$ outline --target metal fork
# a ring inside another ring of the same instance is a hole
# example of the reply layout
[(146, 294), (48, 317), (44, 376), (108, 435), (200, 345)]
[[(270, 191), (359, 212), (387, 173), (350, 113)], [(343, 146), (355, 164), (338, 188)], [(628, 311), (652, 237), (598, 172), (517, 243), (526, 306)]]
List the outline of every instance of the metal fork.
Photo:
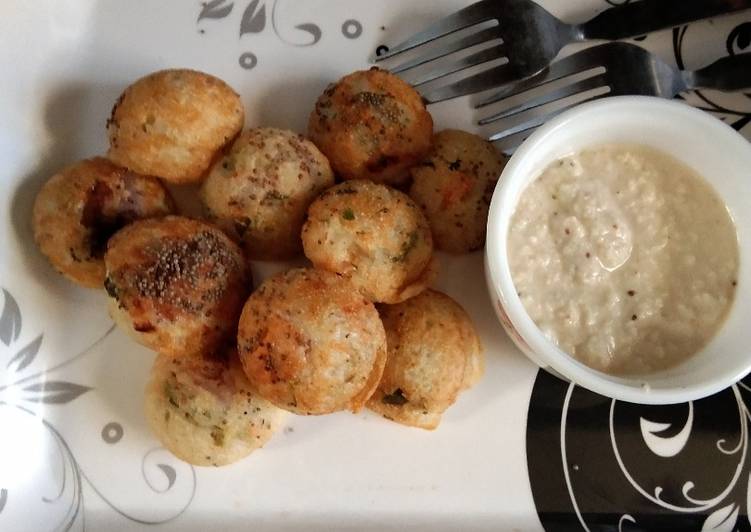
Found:
[(467, 28), (496, 20), (497, 25), (479, 30), (466, 36), (441, 44), (418, 57), (389, 69), (395, 73), (402, 73), (453, 53), (492, 41), (503, 41), (498, 44), (473, 53), (456, 61), (445, 67), (434, 68), (411, 83), (418, 86), (465, 69), (505, 57), (508, 62), (443, 87), (423, 92), (423, 97), (430, 103), (478, 92), (533, 75), (549, 65), (563, 47), (572, 42), (597, 39), (614, 40), (641, 35), (690, 22), (751, 8), (751, 0), (642, 0), (608, 9), (583, 24), (568, 24), (555, 17), (532, 0), (482, 0), (440, 20), (373, 60), (379, 62)]
[(512, 85), (507, 86), (478, 104), (476, 109), (513, 97), (518, 97), (523, 100), (527, 92), (565, 78), (582, 74), (584, 78), (540, 96), (535, 97), (497, 112), (479, 121), (480, 126), (513, 117), (522, 122), (488, 137), (490, 141), (499, 141), (515, 135), (519, 143), (536, 128), (554, 116), (581, 102), (571, 104), (542, 115), (532, 116), (539, 107), (597, 89), (607, 89), (606, 93), (593, 96), (584, 101), (590, 101), (609, 96), (622, 95), (643, 95), (671, 98), (685, 91), (697, 89), (715, 89), (729, 92), (751, 88), (751, 52), (723, 58), (697, 71), (682, 71), (664, 61), (657, 56), (636, 45), (620, 42), (604, 44), (586, 49), (558, 61), (538, 74)]

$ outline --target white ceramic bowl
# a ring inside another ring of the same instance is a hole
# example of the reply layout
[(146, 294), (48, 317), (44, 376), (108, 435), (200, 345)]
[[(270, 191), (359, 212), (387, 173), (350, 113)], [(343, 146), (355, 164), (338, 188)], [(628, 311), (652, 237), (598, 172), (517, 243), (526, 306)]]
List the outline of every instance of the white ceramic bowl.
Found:
[[(665, 404), (694, 400), (717, 392), (731, 385), (751, 371), (751, 300), (746, 293), (751, 285), (751, 144), (730, 127), (708, 114), (682, 103), (655, 98), (634, 96), (609, 98), (579, 106), (560, 115), (540, 128), (519, 147), (505, 168), (493, 196), (489, 214), (485, 266), (487, 282), (496, 313), (507, 332), (521, 350), (538, 365), (592, 391), (621, 400), (652, 404)], [(511, 218), (523, 189), (549, 164), (559, 158), (585, 148), (612, 142), (638, 143), (662, 150), (691, 167), (711, 183), (724, 200), (736, 225), (739, 240), (740, 260), (736, 298), (727, 320), (718, 333), (705, 348), (676, 367), (637, 378), (615, 377), (588, 367), (558, 348), (544, 336), (527, 314), (514, 286), (507, 259), (507, 237)]]

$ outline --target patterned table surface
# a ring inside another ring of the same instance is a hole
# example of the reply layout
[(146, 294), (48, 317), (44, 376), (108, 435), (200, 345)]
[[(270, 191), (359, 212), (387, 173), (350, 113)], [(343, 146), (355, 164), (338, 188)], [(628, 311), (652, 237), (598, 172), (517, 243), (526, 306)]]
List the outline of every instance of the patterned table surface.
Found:
[[(146, 72), (172, 66), (189, 66), (220, 75), (243, 95), (249, 125), (270, 125), (303, 131), (315, 98), (331, 80), (362, 66), (377, 48), (399, 40), (418, 27), (468, 3), (457, 0), (382, 1), (348, 0), (163, 0), (159, 2), (7, 0), (0, 4), (0, 72), (0, 209), (4, 214), (0, 233), (0, 530), (128, 530), (149, 526), (164, 530), (248, 529), (259, 530), (441, 530), (445, 529), (500, 530), (729, 530), (749, 528), (748, 389), (743, 382), (707, 400), (665, 408), (615, 403), (540, 372), (512, 346), (496, 322), (484, 286), (481, 253), (462, 257), (441, 256), (439, 287), (463, 303), (478, 325), (487, 354), (487, 372), (481, 383), (458, 400), (435, 433), (404, 428), (367, 413), (308, 418), (293, 417), (264, 449), (234, 466), (218, 469), (192, 468), (160, 448), (142, 420), (142, 392), (153, 355), (113, 329), (101, 294), (77, 289), (55, 275), (33, 246), (29, 224), (30, 205), (42, 182), (61, 165), (105, 151), (104, 121), (122, 87)], [(697, 68), (727, 54), (751, 51), (751, 14), (747, 13), (657, 33), (635, 41), (684, 68)], [(704, 109), (751, 136), (751, 95), (702, 92), (685, 95), (686, 101)], [(477, 130), (469, 97), (431, 107), (437, 126)], [(581, 21), (616, 2), (603, 0), (549, 0), (540, 3), (567, 20)], [(286, 265), (257, 263), (253, 270), (259, 280)]]

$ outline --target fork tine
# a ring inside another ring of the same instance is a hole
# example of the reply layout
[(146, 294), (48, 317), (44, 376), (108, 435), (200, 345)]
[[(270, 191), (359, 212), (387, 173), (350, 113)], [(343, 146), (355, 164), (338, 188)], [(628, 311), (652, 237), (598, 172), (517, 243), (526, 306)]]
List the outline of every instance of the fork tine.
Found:
[(504, 154), (509, 155), (513, 153), (523, 141), (531, 135), (534, 131), (534, 129), (519, 132), (508, 136), (498, 141), (495, 141), (496, 147), (500, 149)]
[(462, 58), (444, 68), (436, 68), (428, 72), (421, 76), (416, 80), (411, 80), (410, 83), (416, 87), (471, 67), (479, 65), (493, 60), (502, 58), (506, 56), (506, 50), (504, 45), (500, 44), (479, 51), (468, 56)]
[(493, 142), (499, 141), (520, 133), (532, 130), (538, 127), (554, 117), (566, 111), (575, 106), (606, 97), (608, 96), (608, 93), (591, 97), (575, 104), (572, 104), (547, 114), (535, 117), (527, 121), (492, 135), (488, 137), (488, 141)]
[(432, 41), (438, 38), (493, 18), (492, 4), (494, 0), (483, 0), (470, 5), (438, 21), (394, 47), (384, 54), (373, 58), (376, 63), (386, 59)]
[(478, 125), (485, 125), (501, 119), (510, 117), (568, 97), (594, 89), (606, 86), (608, 82), (606, 74), (602, 74), (588, 78), (559, 89), (555, 91), (530, 100), (494, 114), (478, 121)]
[(457, 81), (451, 84), (427, 91), (421, 94), (427, 103), (435, 103), (465, 95), (483, 91), (494, 87), (512, 82), (515, 78), (514, 71), (508, 63), (491, 68), (469, 77)]
[(499, 38), (500, 37), (497, 25), (496, 27), (487, 28), (478, 32), (448, 43), (436, 48), (429, 53), (401, 64), (395, 67), (390, 69), (392, 73), (399, 73), (453, 53), (490, 40)]
[(571, 76), (602, 65), (597, 59), (599, 45), (560, 59), (539, 73), (513, 84), (503, 87), (497, 92), (478, 103), (475, 108), (481, 108), (499, 101), (519, 94), (530, 88), (543, 85), (560, 79), (564, 77)]

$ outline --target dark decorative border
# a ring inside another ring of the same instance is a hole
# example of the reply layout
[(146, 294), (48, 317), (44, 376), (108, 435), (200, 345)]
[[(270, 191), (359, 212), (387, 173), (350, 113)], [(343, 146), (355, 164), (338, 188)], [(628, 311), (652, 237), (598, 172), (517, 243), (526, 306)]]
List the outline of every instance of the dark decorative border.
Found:
[[(716, 115), (740, 132), (751, 122), (751, 101), (746, 108), (741, 109), (728, 107), (719, 103), (705, 91), (697, 90), (692, 93), (699, 101), (696, 107)], [(751, 45), (751, 22), (743, 22), (731, 30), (726, 39), (725, 48), (730, 56), (747, 50)], [(686, 69), (684, 54), (684, 41), (691, 27), (688, 25), (673, 29), (672, 39), (675, 61), (680, 69)], [(751, 93), (745, 93), (746, 97), (751, 100)]]
[(751, 377), (712, 397), (695, 402), (665, 406), (648, 406), (615, 401), (563, 381), (541, 370), (536, 379), (528, 413), (527, 450), (530, 482), (539, 517), (545, 529), (551, 531), (712, 530), (718, 531), (751, 530), (749, 519), (751, 461), (748, 453), (751, 394)]

